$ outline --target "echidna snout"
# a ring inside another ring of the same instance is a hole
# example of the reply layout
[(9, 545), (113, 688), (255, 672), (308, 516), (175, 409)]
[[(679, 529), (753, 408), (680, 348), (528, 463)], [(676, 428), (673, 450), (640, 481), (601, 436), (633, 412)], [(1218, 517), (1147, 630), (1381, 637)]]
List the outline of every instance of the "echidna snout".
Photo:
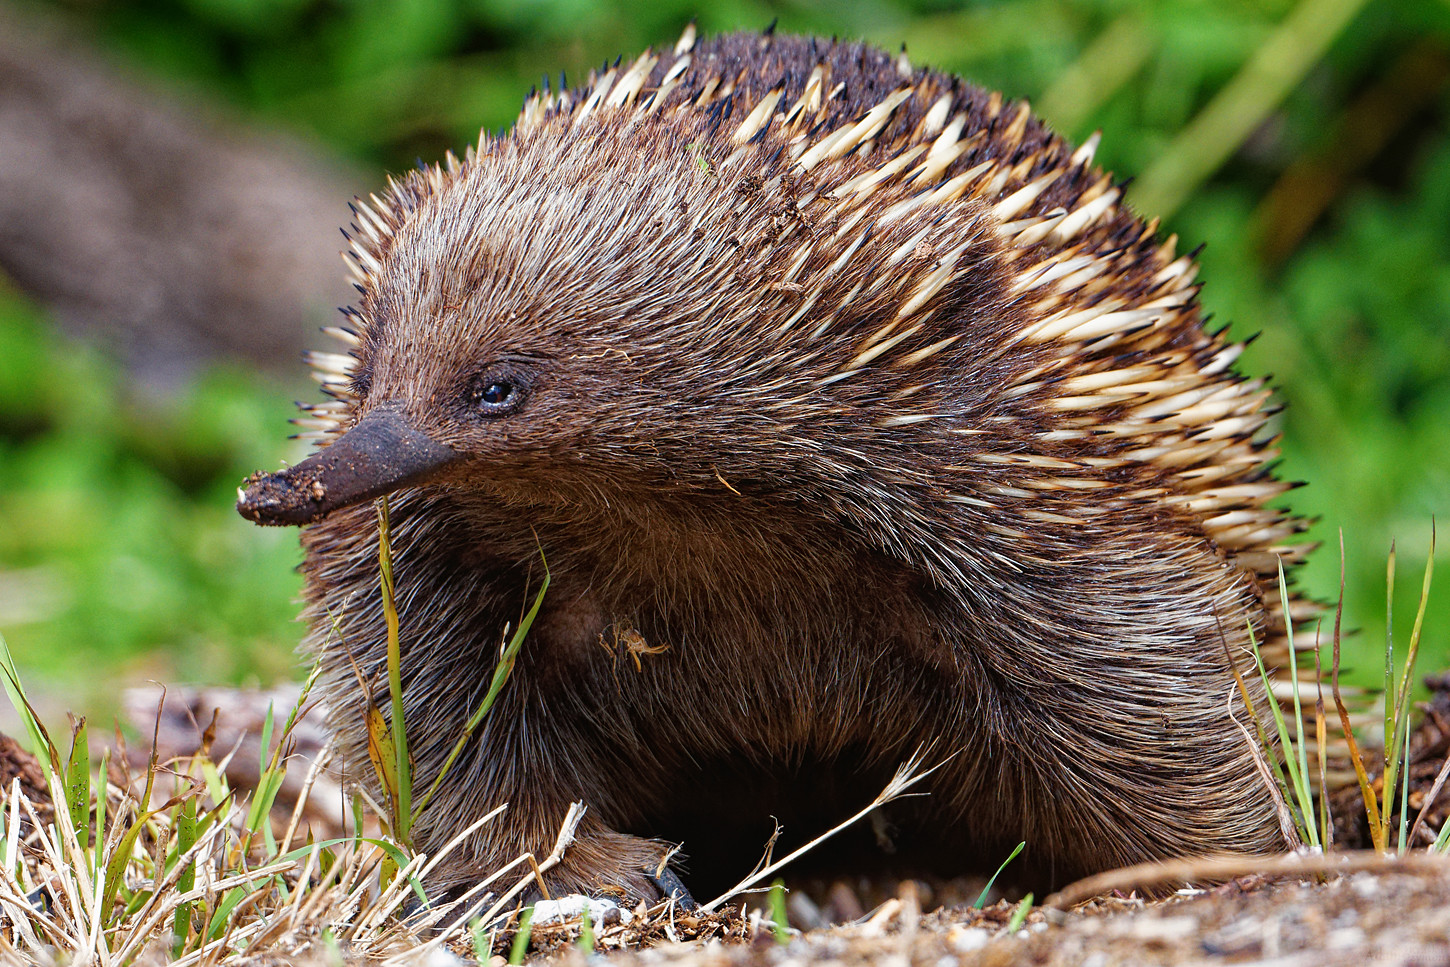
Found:
[(386, 404), (370, 409), (355, 427), (324, 450), (292, 467), (273, 474), (253, 474), (239, 494), (238, 511), (248, 519), (263, 525), (295, 525), (313, 523), (334, 511), (424, 481), (457, 461), (462, 455), (413, 428), (398, 406)]

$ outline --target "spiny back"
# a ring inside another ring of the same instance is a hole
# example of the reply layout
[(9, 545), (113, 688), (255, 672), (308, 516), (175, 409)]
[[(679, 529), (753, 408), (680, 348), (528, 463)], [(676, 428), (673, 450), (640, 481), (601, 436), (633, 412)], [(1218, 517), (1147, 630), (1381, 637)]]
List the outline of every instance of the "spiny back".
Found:
[[(309, 408), (316, 434), (328, 440), (350, 424), (356, 400), (374, 390), (376, 358), (436, 344), (439, 325), (459, 344), (491, 338), (500, 326), (529, 326), (544, 339), (567, 340), (583, 314), (593, 328), (614, 329), (637, 370), (699, 392), (749, 385), (756, 422), (728, 427), (744, 441), (761, 421), (788, 428), (789, 456), (841, 481), (862, 528), (933, 569), (939, 580), (961, 579), (930, 505), (952, 505), (983, 553), (1010, 545), (1013, 558), (1056, 553), (1045, 533), (1091, 542), (1095, 519), (1107, 505), (1140, 507), (1145, 528), (1164, 513), (1187, 519), (1233, 561), (1267, 579), (1278, 564), (1302, 558), (1298, 522), (1265, 504), (1288, 488), (1268, 475), (1267, 389), (1229, 370), (1242, 348), (1204, 330), (1197, 302), (1196, 265), (1121, 205), (1121, 189), (1091, 163), (1097, 136), (1075, 150), (1033, 118), (1027, 106), (863, 46), (739, 34), (697, 44), (690, 30), (673, 49), (599, 71), (581, 88), (531, 96), (512, 132), (396, 182), (370, 205), (358, 202), (351, 261), (364, 297), (341, 336), (351, 352), (311, 357), (332, 402)], [(490, 293), (466, 325), (448, 317), (449, 307), (479, 291)], [(414, 367), (447, 367), (418, 350)], [(566, 304), (571, 318), (561, 321), (549, 308)]]

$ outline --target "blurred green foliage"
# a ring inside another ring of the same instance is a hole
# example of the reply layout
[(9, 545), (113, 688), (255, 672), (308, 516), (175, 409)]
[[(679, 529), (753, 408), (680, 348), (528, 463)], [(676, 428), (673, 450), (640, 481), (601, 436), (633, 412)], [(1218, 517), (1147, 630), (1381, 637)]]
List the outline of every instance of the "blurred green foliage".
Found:
[[(957, 4), (933, 0), (853, 0), (841, 3), (658, 0), (649, 5), (593, 0), (177, 0), (140, 3), (67, 0), (49, 8), (82, 23), (104, 46), (181, 87), (224, 99), (375, 168), (397, 170), (510, 124), (526, 91), (546, 70), (576, 79), (605, 59), (672, 41), (692, 16), (704, 32), (764, 27), (866, 39), (1034, 103), (1047, 120), (1076, 141), (1101, 128), (1100, 161), (1120, 174), (1143, 176), (1128, 194), (1192, 248), (1203, 241), (1203, 303), (1238, 335), (1263, 334), (1240, 364), (1247, 373), (1272, 374), (1285, 402), (1283, 475), (1313, 484), (1289, 495), (1294, 510), (1320, 519), (1313, 535), (1333, 546), (1341, 528), (1348, 551), (1348, 623), (1361, 629), (1353, 662), (1373, 674), (1384, 638), (1384, 561), (1391, 539), (1400, 542), (1398, 628), (1409, 628), (1434, 512), (1446, 510), (1450, 487), (1450, 4), (1443, 0), (1027, 0)], [(57, 605), (48, 619), (5, 631), (33, 664), (59, 649), (110, 663), (149, 647), (167, 655), (170, 675), (216, 679), (288, 667), (295, 535), (252, 529), (231, 515), (231, 488), (246, 469), (275, 466), (284, 454), (280, 391), (230, 374), (206, 381), (183, 406), (146, 407), (129, 398), (103, 363), (45, 334), (33, 313), (11, 299), (0, 304), (0, 353), (25, 362), (0, 370), (0, 561), (57, 576)], [(1450, 590), (1433, 597), (1427, 666), (1444, 666), (1450, 646)], [(1338, 551), (1328, 545), (1300, 577), (1318, 597), (1333, 598), (1338, 584)]]
[(235, 485), (248, 471), (278, 461), (280, 432), (291, 411), (287, 396), (241, 372), (214, 372), (182, 397), (148, 401), (127, 396), (113, 367), (88, 348), (59, 340), (32, 308), (0, 289), (0, 435), (0, 622), (23, 668), (45, 681), (63, 681), (77, 691), (72, 708), (108, 708), (121, 680), (271, 680), (291, 674), (298, 552), (295, 533), (259, 530), (234, 514)]

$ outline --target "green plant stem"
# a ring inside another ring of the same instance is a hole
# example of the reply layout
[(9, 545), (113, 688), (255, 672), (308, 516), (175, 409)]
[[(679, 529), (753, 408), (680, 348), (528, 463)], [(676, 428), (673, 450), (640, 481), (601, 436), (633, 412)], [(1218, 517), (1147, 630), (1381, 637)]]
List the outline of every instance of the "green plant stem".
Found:
[(1388, 844), (1388, 833), (1393, 800), (1393, 791), (1398, 770), (1398, 751), (1399, 747), (1394, 704), (1396, 699), (1393, 636), (1393, 595), (1395, 578), (1397, 547), (1392, 540), (1386, 567), (1386, 598), (1385, 617), (1386, 629), (1384, 683), (1384, 730), (1383, 735), (1385, 766), (1382, 777), (1381, 810), (1385, 844)]
[[(1314, 829), (1313, 799), (1307, 778), (1299, 769), (1299, 753), (1294, 746), (1294, 736), (1290, 731), (1279, 703), (1273, 696), (1272, 688), (1258, 641), (1250, 621), (1246, 623), (1250, 646), (1267, 699), (1267, 704), (1273, 718), (1283, 753), (1282, 757), (1273, 755), (1271, 746), (1265, 746), (1265, 754), (1275, 763), (1282, 759), (1283, 771), (1287, 771), (1288, 781), (1285, 799), (1296, 806), (1295, 822), (1297, 831), (1302, 841), (1318, 845), (1317, 833)], [(1283, 607), (1286, 631), (1291, 623), (1288, 604), (1285, 600)], [(1291, 643), (1290, 662), (1292, 668), (1294, 660)], [(1251, 707), (1250, 714), (1257, 714)], [(1302, 741), (1302, 722), (1300, 736)]]
[[(178, 857), (182, 856), (195, 844), (197, 837), (197, 801), (195, 797), (188, 797), (179, 805), (175, 823), (177, 837), (175, 846)], [(178, 905), (173, 917), (173, 957), (179, 957), (185, 949), (189, 937), (194, 901), (186, 901)], [(177, 878), (176, 889), (183, 894), (191, 892), (195, 884), (196, 863), (192, 858)]]
[(29, 703), (20, 680), (13, 658), (3, 636), (0, 634), (0, 678), (12, 706), (24, 723), (31, 746), (32, 753), (40, 763), (43, 771), (51, 770), (54, 760), (52, 747), (44, 729)]
[(1335, 616), (1331, 670), (1332, 693), (1339, 716), (1342, 730), (1359, 787), (1367, 819), (1373, 847), (1381, 853), (1384, 849), (1383, 829), (1379, 816), (1378, 802), (1365, 768), (1363, 754), (1357, 741), (1348, 707), (1343, 698), (1340, 686), (1341, 648), (1346, 576), (1346, 563), (1342, 527), (1339, 531), (1340, 576)]
[(387, 497), (383, 496), (376, 501), (379, 524), (379, 554), (382, 596), (387, 627), (387, 662), (391, 703), (391, 731), (395, 752), (397, 788), (397, 814), (393, 819), (393, 832), (401, 843), (409, 843), (413, 813), (411, 801), (411, 764), (407, 742), (401, 678), (401, 653), (399, 619), (397, 614), (390, 542), (389, 507)]
[(89, 845), (90, 807), (92, 796), (87, 722), (83, 716), (76, 725), (73, 733), (71, 754), (68, 760), (65, 783), (68, 811), (78, 844), (83, 850)]
[(1076, 133), (1098, 107), (1105, 103), (1140, 70), (1153, 51), (1153, 38), (1144, 25), (1140, 12), (1135, 10), (1117, 18), (1098, 34), (1067, 69), (1063, 71), (1035, 104), (1042, 116), (1063, 133)]
[(1402, 750), (1402, 760), (1405, 764), (1404, 777), (1400, 785), (1400, 813), (1398, 851), (1402, 856), (1406, 851), (1407, 845), (1409, 805), (1408, 800), (1410, 782), (1409, 775), (1410, 735), (1409, 730), (1405, 728)]

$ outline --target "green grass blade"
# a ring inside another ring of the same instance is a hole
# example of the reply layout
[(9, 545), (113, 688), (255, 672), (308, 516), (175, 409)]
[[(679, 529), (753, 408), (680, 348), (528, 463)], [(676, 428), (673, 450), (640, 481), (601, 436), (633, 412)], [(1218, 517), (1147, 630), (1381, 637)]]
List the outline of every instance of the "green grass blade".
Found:
[(80, 848), (84, 851), (89, 844), (91, 789), (91, 770), (86, 719), (82, 717), (78, 720), (73, 733), (71, 752), (67, 764), (65, 785), (68, 813)]
[[(197, 838), (197, 802), (195, 796), (187, 796), (179, 806), (175, 818), (176, 841), (175, 846), (176, 856), (180, 858), (195, 845)], [(173, 957), (179, 957), (184, 952), (190, 932), (192, 911), (196, 901), (185, 901), (178, 905), (173, 918)], [(179, 874), (175, 888), (182, 895), (194, 889), (196, 867), (195, 860), (191, 859)]]
[(586, 902), (581, 914), (580, 933), (577, 942), (578, 949), (587, 955), (594, 953), (596, 940), (590, 909)]
[(212, 801), (219, 803), (227, 799), (230, 794), (228, 787), (213, 761), (208, 757), (203, 757), (200, 766), (202, 777), (207, 789), (208, 794)]
[(320, 674), (320, 666), (315, 666), (304, 683), (297, 699), (290, 709), (279, 734), (274, 743), (275, 708), (270, 703), (264, 719), (259, 756), (259, 780), (248, 811), (247, 829), (253, 833), (261, 831), (269, 856), (276, 854), (278, 847), (268, 818), (286, 777), (285, 751), (310, 693)]
[(511, 674), (525, 639), (539, 611), (550, 584), (551, 576), (545, 559), (543, 582), (529, 610), (520, 621), (519, 626), (502, 651), (488, 690), (478, 707), (465, 725), (463, 733), (456, 742), (430, 787), (419, 803), (414, 814), (415, 820), (429, 804), (459, 755), (494, 704)]
[(1014, 910), (1011, 918), (1006, 928), (1006, 932), (1010, 934), (1014, 933), (1021, 929), (1033, 906), (1034, 894), (1029, 892)]
[(351, 838), (353, 851), (356, 852), (360, 847), (364, 839), (364, 803), (361, 795), (354, 793), (350, 798), (353, 833)]
[(1410, 710), (1410, 694), (1417, 664), (1422, 630), (1432, 585), (1436, 545), (1436, 528), (1432, 520), (1431, 535), (1418, 605), (1395, 705), (1396, 729), (1403, 733), (1404, 739), (1401, 761), (1404, 763), (1401, 782), (1400, 853), (1404, 853), (1407, 847), (1408, 795), (1410, 782), (1409, 767), (1410, 732), (1409, 728)]
[(141, 813), (121, 837), (107, 864), (100, 901), (103, 921), (108, 927), (114, 924), (115, 903), (120, 891), (127, 865), (131, 862), (131, 858), (138, 840), (152, 816), (156, 814), (156, 810), (150, 810)]
[(1386, 631), (1384, 680), (1384, 743), (1385, 765), (1381, 793), (1381, 820), (1386, 844), (1393, 799), (1393, 793), (1398, 770), (1398, 750), (1399, 746), (1394, 713), (1395, 677), (1393, 646), (1393, 594), (1396, 564), (1396, 544), (1392, 541), (1387, 561), (1386, 576), (1386, 607), (1385, 611)]
[(274, 712), (273, 705), (269, 703), (264, 719), (260, 740), (259, 763), (259, 785), (250, 805), (245, 821), (245, 828), (250, 839), (263, 825), (267, 825), (267, 812), (270, 808), (270, 801), (265, 801), (264, 790), (269, 773), (269, 752), (272, 746), (272, 737), (274, 722)]
[(379, 528), (379, 555), (381, 592), (387, 629), (387, 666), (391, 704), (390, 726), (394, 750), (397, 803), (393, 823), (393, 834), (403, 843), (409, 843), (412, 819), (411, 762), (408, 749), (401, 678), (401, 650), (399, 617), (396, 607), (395, 588), (391, 552), (391, 541), (388, 498), (382, 495), (377, 501)]
[(1442, 826), (1438, 834), (1434, 843), (1431, 847), (1431, 851), (1439, 853), (1444, 853), (1450, 850), (1450, 818)]
[[(322, 672), (322, 664), (315, 664), (302, 686), (296, 701), (293, 703), (283, 726), (282, 735), (284, 739), (291, 735), (299, 720), (312, 691)], [(277, 760), (277, 755), (273, 754), (273, 760)]]
[(1346, 580), (1346, 563), (1343, 532), (1339, 529), (1340, 575), (1333, 634), (1333, 648), (1331, 664), (1332, 692), (1360, 792), (1374, 849), (1381, 852), (1385, 850), (1384, 830), (1379, 815), (1378, 799), (1372, 788), (1364, 762), (1364, 757), (1357, 740), (1348, 708), (1342, 696), (1339, 679), (1341, 664), (1342, 625)]
[(50, 769), (52, 765), (52, 748), (43, 726), (36, 715), (25, 694), (14, 661), (3, 636), (0, 635), (0, 677), (12, 706), (24, 724), (31, 746), (31, 750), (44, 769)]
[(491, 707), (508, 679), (525, 638), (541, 608), (546, 593), (551, 582), (551, 576), (545, 559), (543, 581), (530, 609), (521, 620), (518, 628), (503, 651), (488, 691), (468, 724), (470, 730), (476, 728)]
[(272, 737), (274, 729), (275, 717), (274, 703), (269, 701), (264, 717), (259, 748), (259, 773), (267, 771), (269, 759), (269, 752), (272, 747)]
[[(1273, 697), (1271, 684), (1251, 622), (1246, 622), (1251, 648), (1259, 675), (1268, 697), (1267, 703), (1272, 714), (1283, 755), (1278, 757), (1270, 756), (1276, 761), (1281, 760), (1288, 776), (1288, 787), (1291, 794), (1285, 799), (1300, 811), (1294, 818), (1301, 839), (1311, 843), (1311, 821), (1304, 818), (1303, 812), (1307, 808), (1312, 814), (1312, 795), (1308, 789), (1307, 779), (1299, 770), (1298, 757), (1291, 734), (1278, 701)], [(1290, 622), (1286, 614), (1286, 625)]]
[(783, 946), (788, 945), (791, 939), (788, 921), (788, 912), (783, 878), (776, 878), (772, 883), (768, 898), (772, 921), (772, 930), (777, 943)]
[(214, 941), (221, 938), (230, 916), (237, 906), (251, 895), (271, 888), (271, 881), (264, 881), (261, 885), (250, 887), (236, 887), (228, 891), (213, 913), (207, 927), (206, 937), (208, 941)]
[(376, 704), (369, 704), (364, 712), (368, 742), (367, 750), (372, 767), (384, 791), (389, 814), (386, 818), (391, 827), (395, 824), (398, 813), (399, 797), (396, 750), (393, 733)]
[(1398, 852), (1402, 855), (1406, 852), (1407, 846), (1408, 822), (1409, 811), (1408, 800), (1410, 778), (1408, 765), (1409, 761), (1410, 739), (1409, 729), (1405, 729), (1402, 753), (1406, 767), (1403, 772), (1400, 787), (1400, 814)]
[(1008, 864), (1020, 854), (1025, 849), (1025, 841), (1021, 841), (1017, 846), (1002, 863), (987, 882), (973, 905), (973, 909), (983, 909), (987, 895), (996, 881)]
[(518, 929), (513, 940), (508, 961), (509, 965), (517, 965), (522, 964), (529, 945), (534, 909), (532, 905), (525, 908), (520, 916)]
[[(410, 859), (408, 854), (394, 842), (385, 839), (358, 836), (333, 838), (304, 846), (274, 857), (273, 862), (285, 862), (301, 860), (316, 847), (324, 852), (340, 845), (350, 845), (355, 850), (365, 843), (375, 846), (384, 854), (380, 867), (379, 882), (384, 888), (391, 883), (398, 870), (406, 866)], [(428, 900), (420, 879), (415, 875), (409, 877), (409, 885), (419, 902), (426, 905)]]
[[(1235, 681), (1235, 686), (1254, 727), (1255, 735), (1265, 758), (1272, 766), (1274, 780), (1281, 795), (1287, 802), (1293, 795), (1287, 775), (1259, 716), (1256, 705), (1231, 651), (1220, 623), (1217, 628), (1228, 667)], [(1249, 630), (1251, 649), (1262, 677), (1262, 660), (1250, 626)]]
[(277, 796), (281, 789), (286, 777), (286, 768), (274, 767), (262, 774), (254, 794), (252, 807), (257, 809), (261, 817), (260, 827), (269, 850), (269, 855), (276, 852), (277, 845), (274, 840), (270, 815)]
[(1322, 655), (1321, 624), (1316, 627), (1314, 646), (1316, 697), (1315, 709), (1316, 715), (1316, 736), (1317, 772), (1319, 795), (1319, 825), (1323, 838), (1323, 847), (1326, 852), (1332, 851), (1334, 830), (1332, 821), (1328, 775), (1328, 744), (1327, 715), (1324, 697), (1324, 678), (1321, 659)]
[(475, 920), (470, 926), (470, 936), (476, 964), (484, 965), (490, 962), (497, 932), (486, 930), (482, 920)]
[(95, 798), (95, 809), (96, 813), (95, 826), (96, 831), (92, 864), (92, 870), (101, 870), (106, 836), (107, 793), (107, 779), (110, 761), (110, 749), (103, 752), (98, 774), (100, 786), (98, 794)]
[(1288, 660), (1293, 698), (1296, 744), (1285, 752), (1297, 753), (1300, 782), (1296, 792), (1309, 845), (1315, 848), (1322, 848), (1312, 792), (1309, 783), (1310, 776), (1298, 674), (1298, 653), (1295, 643), (1290, 604), (1282, 558), (1278, 558), (1278, 584), (1289, 655)]
[(1409, 752), (1410, 696), (1433, 575), (1436, 533), (1432, 523), (1431, 538), (1416, 615), (1404, 664), (1399, 675), (1395, 676), (1393, 657), (1392, 612), (1396, 551), (1393, 543), (1387, 567), (1385, 706), (1386, 764), (1384, 779), (1382, 821), (1387, 827), (1397, 790), (1401, 800), (1399, 838), (1400, 853), (1406, 849), (1407, 800), (1409, 777)]

